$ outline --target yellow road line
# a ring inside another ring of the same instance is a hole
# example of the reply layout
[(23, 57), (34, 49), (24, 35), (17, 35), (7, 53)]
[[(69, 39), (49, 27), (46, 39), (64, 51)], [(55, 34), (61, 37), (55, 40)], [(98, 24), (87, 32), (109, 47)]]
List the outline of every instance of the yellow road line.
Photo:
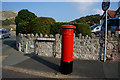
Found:
[(5, 56), (0, 56), (0, 61), (2, 61), (8, 57), (10, 55), (3, 55)]
[(56, 75), (55, 73), (51, 72), (35, 71), (36, 70), (24, 69), (19, 67), (7, 66), (2, 66), (3, 69), (12, 70), (10, 71), (18, 72), (31, 75), (39, 77), (52, 78), (84, 78), (82, 77), (70, 75), (66, 75), (60, 74)]

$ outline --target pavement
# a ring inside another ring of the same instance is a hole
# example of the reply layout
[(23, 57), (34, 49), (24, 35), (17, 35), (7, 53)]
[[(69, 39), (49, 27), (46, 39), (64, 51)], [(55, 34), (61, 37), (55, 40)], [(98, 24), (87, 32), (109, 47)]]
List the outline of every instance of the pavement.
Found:
[[(30, 75), (25, 73), (18, 72), (10, 71), (12, 70), (3, 69), (3, 70), (2, 74), (5, 75), (1, 77), (4, 78), (13, 78), (14, 75), (14, 78), (38, 78), (40, 77)], [(42, 78), (42, 77), (41, 76), (41, 78)]]
[(29, 58), (30, 57), (23, 56), (25, 55), (21, 52), (17, 51), (16, 46), (16, 36), (11, 36), (11, 38), (7, 38), (3, 40), (2, 41), (2, 56), (7, 56), (5, 55), (9, 56), (4, 60), (3, 59), (2, 65), (13, 65), (23, 61)]
[(98, 80), (105, 80), (106, 78), (110, 78), (107, 80), (111, 80), (118, 79), (120, 78), (120, 62), (106, 62), (104, 63), (99, 61), (95, 61), (89, 60), (91, 61), (85, 60), (79, 60), (77, 59), (73, 61), (73, 70), (72, 74), (66, 75), (61, 74), (60, 71), (60, 59), (52, 57), (49, 57), (37, 56), (33, 54), (25, 54), (21, 52), (18, 52), (15, 47), (16, 43), (16, 38), (17, 37), (13, 36), (10, 38), (4, 39), (2, 42), (2, 55), (4, 56), (8, 55), (7, 56), (2, 62), (2, 77), (5, 78), (63, 78), (82, 78), (89, 79), (91, 80), (91, 78)]

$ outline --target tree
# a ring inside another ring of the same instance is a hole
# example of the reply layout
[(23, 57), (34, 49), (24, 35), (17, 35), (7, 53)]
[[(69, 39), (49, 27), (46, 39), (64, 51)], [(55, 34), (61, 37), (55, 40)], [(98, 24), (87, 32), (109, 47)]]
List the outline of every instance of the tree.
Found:
[[(16, 30), (16, 34), (21, 33), (19, 32), (23, 33), (27, 32), (27, 25), (30, 21), (34, 20), (37, 16), (33, 13), (27, 10), (28, 9), (24, 9), (20, 11), (19, 11), (17, 16), (15, 18)], [(23, 29), (24, 29), (24, 30), (23, 31)]]

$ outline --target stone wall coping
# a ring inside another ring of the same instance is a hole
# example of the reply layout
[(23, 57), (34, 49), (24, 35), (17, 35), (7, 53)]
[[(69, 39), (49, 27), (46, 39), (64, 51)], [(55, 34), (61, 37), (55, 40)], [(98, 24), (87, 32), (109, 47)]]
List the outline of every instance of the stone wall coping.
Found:
[[(48, 35), (44, 35), (43, 37), (43, 34), (38, 35), (38, 34), (33, 35), (35, 34), (24, 34), (20, 33), (17, 35), (21, 37), (21, 38), (25, 37), (32, 38), (56, 38), (61, 39), (61, 36), (63, 35), (57, 34), (54, 36), (52, 34)], [(93, 39), (99, 39), (101, 37), (96, 37), (95, 34), (92, 33), (91, 36), (85, 35), (87, 36), (83, 36), (81, 33), (77, 36), (79, 37), (75, 36), (74, 35), (75, 39), (84, 39), (88, 40)], [(118, 32), (114, 33), (116, 34), (111, 34), (110, 30), (109, 32), (108, 30), (108, 38), (118, 38), (116, 39), (120, 38), (118, 36)], [(104, 32), (101, 32), (101, 34), (104, 34)], [(104, 37), (104, 35), (101, 36)]]
[(38, 38), (35, 40), (40, 41), (55, 41), (55, 38)]

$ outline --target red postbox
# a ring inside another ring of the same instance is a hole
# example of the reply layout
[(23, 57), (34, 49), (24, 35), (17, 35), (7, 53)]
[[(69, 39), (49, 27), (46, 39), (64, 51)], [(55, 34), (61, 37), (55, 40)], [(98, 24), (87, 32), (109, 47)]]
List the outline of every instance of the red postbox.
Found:
[(62, 47), (61, 60), (61, 73), (66, 74), (68, 74), (72, 72), (73, 68), (73, 42), (74, 30), (76, 27), (77, 26), (69, 25), (63, 25), (61, 26), (62, 30)]

